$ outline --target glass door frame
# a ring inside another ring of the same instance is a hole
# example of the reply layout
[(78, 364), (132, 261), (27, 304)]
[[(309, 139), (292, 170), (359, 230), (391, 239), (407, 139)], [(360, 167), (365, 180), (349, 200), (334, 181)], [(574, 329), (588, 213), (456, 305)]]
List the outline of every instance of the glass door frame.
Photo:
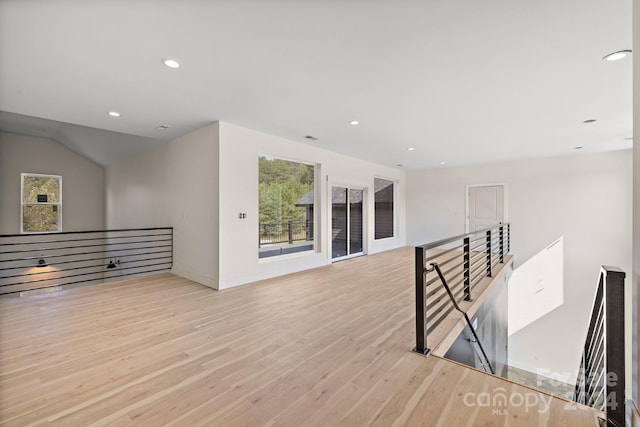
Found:
[[(339, 261), (360, 256), (367, 254), (367, 249), (368, 235), (367, 231), (368, 225), (368, 188), (365, 186), (347, 184), (340, 182), (328, 182), (328, 256), (331, 262)], [(351, 241), (351, 210), (348, 205), (346, 210), (347, 238), (347, 254), (343, 256), (333, 258), (333, 187), (342, 188), (346, 188), (347, 192), (347, 203), (349, 200), (349, 191), (352, 190), (362, 191), (362, 250), (356, 253), (349, 253)]]

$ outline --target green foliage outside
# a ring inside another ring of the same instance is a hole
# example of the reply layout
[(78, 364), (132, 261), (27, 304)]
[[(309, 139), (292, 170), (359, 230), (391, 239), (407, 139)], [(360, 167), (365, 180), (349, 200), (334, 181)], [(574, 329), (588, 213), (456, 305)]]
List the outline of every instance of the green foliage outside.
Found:
[(37, 195), (47, 195), (49, 203), (59, 203), (59, 178), (50, 177), (25, 176), (23, 187), (23, 199), (24, 203), (38, 203)]
[(58, 231), (58, 215), (57, 206), (53, 205), (25, 205), (23, 208), (23, 230), (29, 232), (39, 232)]
[[(57, 231), (59, 219), (59, 207), (49, 203), (58, 203), (60, 199), (60, 182), (58, 178), (48, 177), (25, 176), (23, 186), (23, 201), (25, 204), (23, 207), (23, 231), (38, 232)], [(38, 195), (47, 195), (47, 204), (38, 202)]]
[(306, 209), (302, 207), (296, 207), (295, 203), (314, 188), (314, 166), (266, 157), (259, 157), (259, 221), (263, 224), (271, 224), (292, 221), (306, 221)]

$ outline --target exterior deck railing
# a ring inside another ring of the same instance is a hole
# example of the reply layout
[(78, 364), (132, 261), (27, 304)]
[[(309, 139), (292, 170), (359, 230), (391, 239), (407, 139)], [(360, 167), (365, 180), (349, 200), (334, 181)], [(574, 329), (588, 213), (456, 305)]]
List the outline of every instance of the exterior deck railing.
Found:
[(295, 242), (304, 241), (309, 241), (313, 240), (313, 221), (285, 221), (287, 222), (269, 223), (259, 223), (259, 247), (285, 243), (291, 244)]

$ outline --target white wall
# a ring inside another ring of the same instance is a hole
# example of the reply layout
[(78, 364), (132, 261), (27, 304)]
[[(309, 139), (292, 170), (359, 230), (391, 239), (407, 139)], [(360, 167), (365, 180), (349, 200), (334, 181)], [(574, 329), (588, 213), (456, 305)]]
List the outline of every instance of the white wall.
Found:
[[(368, 254), (405, 246), (404, 172), (370, 163), (225, 123), (216, 123), (167, 144), (107, 168), (106, 178), (107, 224), (109, 228), (167, 226), (174, 226), (174, 273), (215, 288), (222, 289), (262, 279), (320, 266), (330, 263), (328, 247), (328, 188), (332, 182), (373, 188), (374, 176), (398, 181), (397, 210), (397, 237), (378, 241), (373, 240), (373, 214), (367, 217)], [(258, 260), (258, 155), (268, 155), (291, 160), (320, 164), (320, 201), (318, 209), (322, 210), (318, 251)], [(369, 192), (366, 199), (370, 211), (373, 207), (373, 192)], [(237, 217), (240, 211), (248, 214), (244, 220)]]
[(104, 206), (104, 172), (103, 168), (50, 139), (0, 132), (0, 234), (20, 234), (20, 199), (21, 173), (53, 174), (62, 176), (62, 231), (101, 230), (105, 227)]
[[(632, 376), (633, 400), (635, 404), (636, 416), (640, 418), (638, 411), (640, 407), (640, 292), (640, 174), (640, 137), (640, 55), (636, 52), (640, 51), (640, 0), (633, 0), (633, 45), (635, 52), (633, 56), (633, 86), (634, 90), (633, 99), (634, 152), (633, 157), (633, 267), (631, 275), (632, 283), (632, 292), (633, 314), (632, 319), (633, 331), (632, 350), (633, 348)], [(633, 425), (640, 425), (637, 417)]]
[(600, 264), (617, 265), (629, 272), (631, 264), (631, 151), (627, 150), (600, 154), (586, 154), (544, 159), (526, 160), (490, 165), (439, 169), (409, 173), (407, 177), (407, 226), (410, 244), (420, 244), (465, 232), (465, 185), (504, 183), (507, 190), (507, 218), (511, 223), (512, 252), (515, 257), (515, 267), (525, 262), (560, 237), (564, 236), (564, 304), (510, 337), (509, 345), (510, 361), (515, 366), (535, 372), (539, 367), (560, 375), (575, 375), (586, 331)]
[[(396, 206), (398, 232), (395, 238), (377, 241), (373, 239), (373, 214), (367, 216), (366, 239), (369, 253), (405, 246), (405, 175), (403, 171), (370, 163), (307, 145), (287, 140), (226, 123), (220, 123), (220, 285), (220, 289), (328, 264), (330, 260), (328, 240), (330, 223), (329, 219), (328, 189), (333, 184), (360, 186), (372, 189), (374, 177), (382, 177), (398, 181), (398, 194)], [(268, 155), (289, 160), (320, 164), (320, 204), (315, 208), (321, 210), (319, 245), (319, 252), (294, 254), (279, 257), (258, 259), (258, 155)], [(373, 212), (373, 191), (367, 191), (367, 211)], [(238, 219), (238, 212), (246, 212), (246, 219)]]
[(179, 275), (211, 287), (217, 287), (218, 279), (218, 123), (214, 123), (201, 129), (137, 156), (108, 167), (106, 173), (107, 227), (112, 228), (174, 227), (174, 253), (173, 272)]
[(508, 336), (513, 335), (533, 322), (560, 306), (564, 303), (564, 239), (560, 237), (524, 263), (520, 263), (518, 268), (514, 271), (509, 280), (508, 329)]

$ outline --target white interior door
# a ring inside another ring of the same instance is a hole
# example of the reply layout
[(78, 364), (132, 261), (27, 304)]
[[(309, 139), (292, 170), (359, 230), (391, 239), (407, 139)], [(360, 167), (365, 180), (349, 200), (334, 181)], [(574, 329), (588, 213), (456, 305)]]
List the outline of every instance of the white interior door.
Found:
[(468, 198), (468, 232), (472, 232), (497, 225), (504, 222), (504, 185), (489, 185), (487, 186), (475, 186), (469, 187)]

